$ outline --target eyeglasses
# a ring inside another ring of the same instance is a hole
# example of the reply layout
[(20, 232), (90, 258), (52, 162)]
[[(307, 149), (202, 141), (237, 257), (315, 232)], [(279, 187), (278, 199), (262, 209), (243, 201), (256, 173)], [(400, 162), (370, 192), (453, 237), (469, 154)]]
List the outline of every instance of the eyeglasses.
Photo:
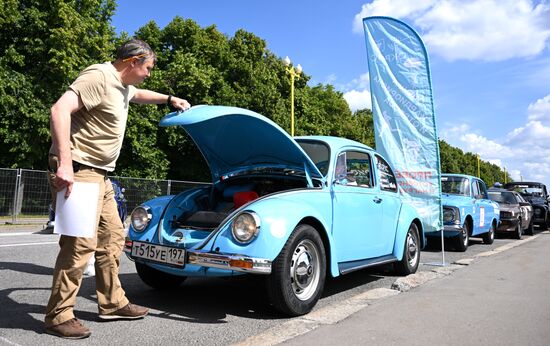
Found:
[(149, 54), (145, 53), (144, 53), (134, 56), (123, 59), (122, 62), (124, 62), (132, 60), (137, 60), (145, 57)]

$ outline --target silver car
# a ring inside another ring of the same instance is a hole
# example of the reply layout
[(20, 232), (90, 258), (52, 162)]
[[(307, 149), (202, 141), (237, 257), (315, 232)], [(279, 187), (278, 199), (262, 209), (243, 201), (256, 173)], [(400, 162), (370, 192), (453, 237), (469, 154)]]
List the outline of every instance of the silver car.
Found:
[(500, 204), (500, 222), (497, 228), (497, 232), (511, 232), (516, 239), (520, 239), (524, 233), (533, 235), (533, 215), (534, 213), (532, 205), (528, 202), (517, 192), (503, 189), (489, 189), (488, 193), (490, 199)]

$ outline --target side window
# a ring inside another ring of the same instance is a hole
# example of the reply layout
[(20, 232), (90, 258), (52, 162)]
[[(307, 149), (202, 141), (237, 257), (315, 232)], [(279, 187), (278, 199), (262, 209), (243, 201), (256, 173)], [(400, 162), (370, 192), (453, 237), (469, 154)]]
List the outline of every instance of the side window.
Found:
[(345, 178), (346, 172), (346, 152), (342, 152), (344, 153), (340, 153), (337, 159), (337, 161), (335, 171), (335, 177), (334, 177), (336, 181), (339, 181)]
[(351, 151), (347, 152), (346, 163), (346, 177), (350, 182), (354, 181), (356, 185), (363, 187), (372, 187), (372, 177), (371, 160), (369, 154), (361, 152)]
[(479, 187), (477, 181), (474, 180), (472, 185), (472, 189), (473, 197), (476, 199), (478, 199), (479, 193)]
[(474, 180), (473, 185), (472, 183), (473, 193), (473, 197), (476, 199), (481, 199), (485, 198), (486, 192), (483, 190), (484, 186), (479, 180)]
[(376, 161), (377, 167), (379, 174), (380, 186), (381, 190), (386, 191), (397, 192), (397, 181), (395, 176), (391, 168), (387, 162), (383, 158), (376, 154)]
[(484, 199), (488, 199), (488, 194), (486, 186), (484, 182), (482, 181), (478, 181), (480, 193)]
[(372, 173), (370, 156), (366, 153), (354, 151), (348, 151), (340, 154), (337, 160), (335, 172), (335, 178), (338, 183), (344, 185), (367, 187), (372, 187)]

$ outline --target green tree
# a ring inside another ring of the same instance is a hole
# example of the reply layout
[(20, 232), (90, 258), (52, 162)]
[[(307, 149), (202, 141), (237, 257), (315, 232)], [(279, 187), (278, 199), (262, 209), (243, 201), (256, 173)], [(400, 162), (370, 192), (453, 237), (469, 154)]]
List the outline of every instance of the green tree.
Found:
[(0, 17), (0, 111), (2, 115), (0, 119), (0, 141), (8, 154), (0, 156), (0, 167), (45, 168), (50, 141), (49, 128), (49, 108), (65, 90), (69, 82), (73, 80), (81, 69), (92, 62), (107, 60), (113, 49), (114, 32), (109, 22), (115, 8), (115, 0), (4, 0)]
[[(0, 15), (0, 141), (8, 154), (0, 156), (0, 167), (45, 168), (47, 151), (50, 145), (49, 122), (49, 108), (62, 94), (82, 69), (91, 64), (114, 59), (114, 49), (130, 37), (126, 32), (116, 37), (110, 22), (115, 9), (115, 0), (3, 0)], [(195, 21), (176, 16), (165, 28), (160, 29), (154, 21), (144, 24), (134, 35), (148, 42), (157, 54), (157, 65), (152, 75), (140, 87), (184, 97), (194, 104), (213, 104), (237, 106), (255, 111), (268, 117), (290, 133), (290, 80), (282, 60), (267, 49), (267, 42), (252, 33), (238, 29), (232, 37), (220, 33), (214, 25), (202, 29)], [(193, 142), (180, 128), (160, 128), (158, 124), (163, 115), (171, 111), (166, 105), (132, 105), (130, 112), (125, 139), (117, 166), (117, 175), (154, 178), (209, 180), (209, 170)], [(342, 94), (329, 85), (308, 86), (310, 77), (305, 72), (295, 82), (295, 131), (297, 135), (319, 134), (347, 137), (374, 147), (374, 130), (371, 111), (367, 109), (351, 112)], [(477, 156), (440, 141), (442, 172), (477, 174)], [(481, 161), (481, 176), (490, 185), (505, 175), (496, 165)]]

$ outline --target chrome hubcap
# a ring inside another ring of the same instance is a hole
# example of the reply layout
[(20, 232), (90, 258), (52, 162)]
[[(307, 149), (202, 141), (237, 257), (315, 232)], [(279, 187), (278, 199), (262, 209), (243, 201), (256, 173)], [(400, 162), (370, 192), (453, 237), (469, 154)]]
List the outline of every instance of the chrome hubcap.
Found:
[(291, 282), (293, 291), (297, 298), (301, 300), (306, 300), (312, 297), (314, 294), (318, 285), (320, 273), (319, 257), (319, 253), (314, 243), (307, 239), (301, 241), (295, 249), (291, 260), (290, 273)]
[(463, 243), (465, 246), (468, 245), (468, 231), (469, 230), (465, 229), (462, 231)]
[(407, 236), (407, 248), (408, 262), (411, 267), (415, 267), (418, 257), (418, 247), (416, 238), (409, 232)]

